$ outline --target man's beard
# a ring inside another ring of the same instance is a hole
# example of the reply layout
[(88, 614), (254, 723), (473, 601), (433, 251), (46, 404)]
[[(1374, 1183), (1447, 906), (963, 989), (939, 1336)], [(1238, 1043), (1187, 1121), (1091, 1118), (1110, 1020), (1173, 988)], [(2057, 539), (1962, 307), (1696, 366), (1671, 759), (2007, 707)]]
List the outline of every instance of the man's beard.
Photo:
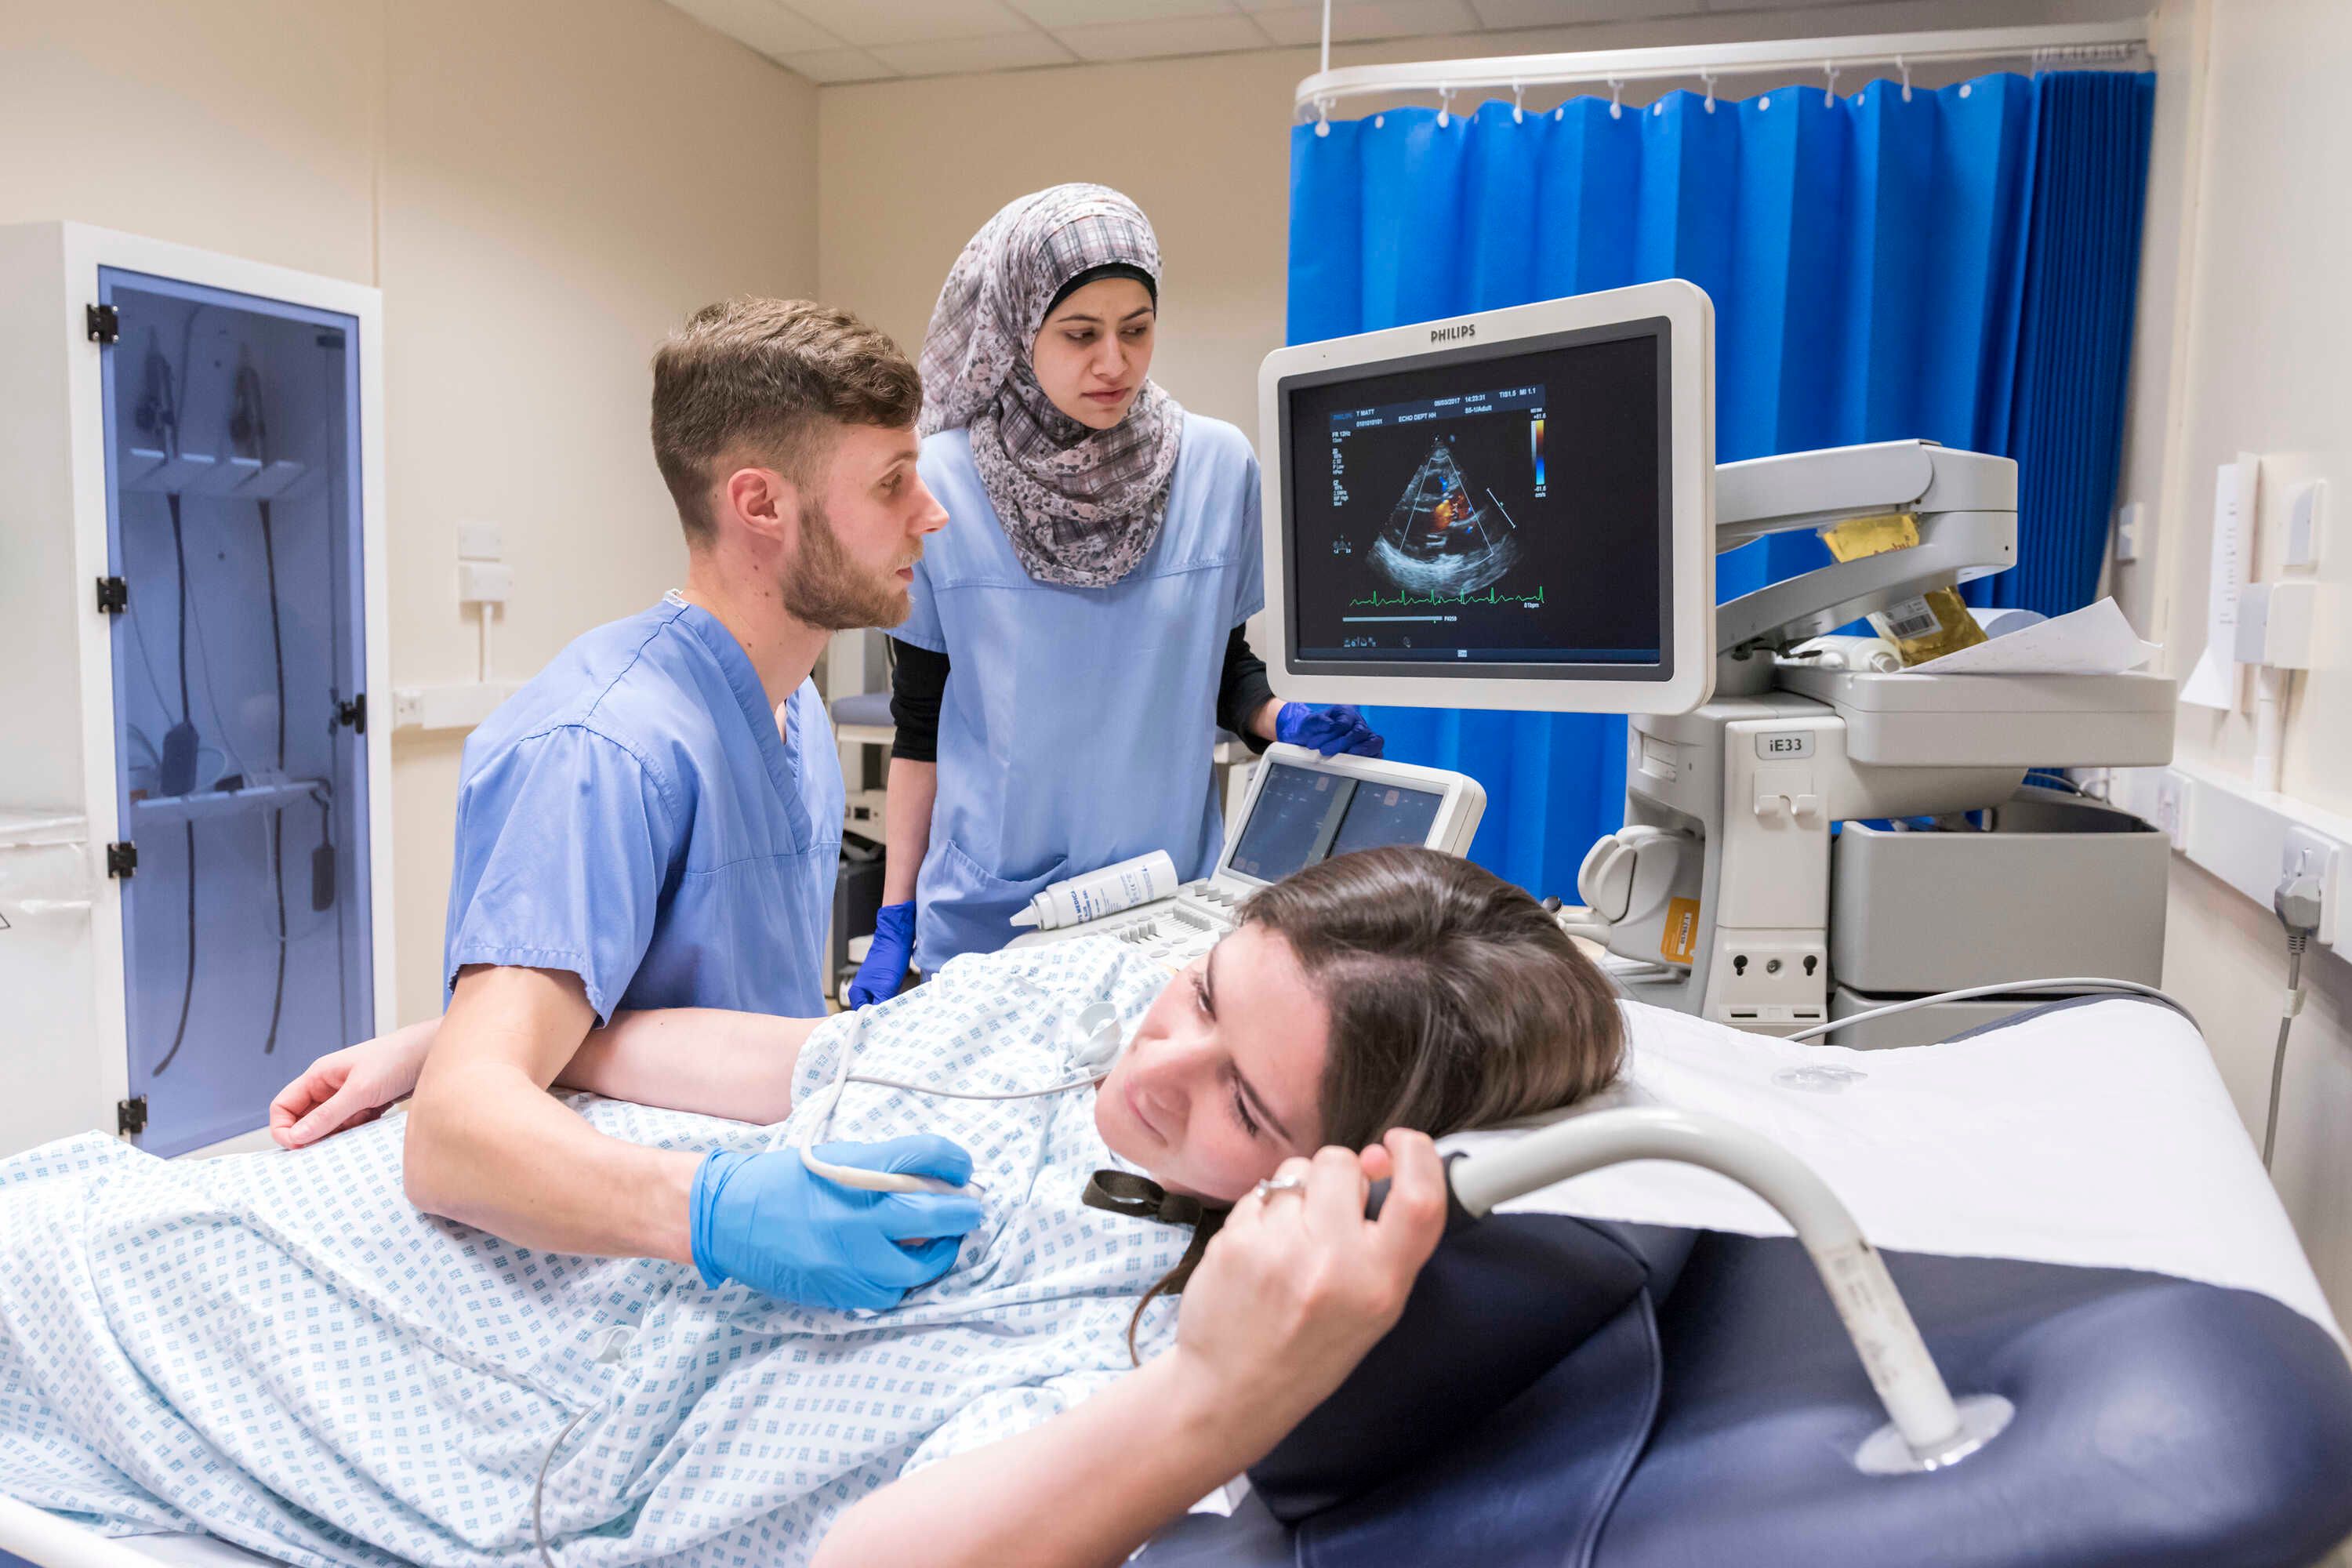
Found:
[(906, 619), (910, 608), (907, 588), (891, 574), (874, 574), (851, 560), (821, 506), (807, 502), (801, 511), (799, 544), (780, 582), (783, 608), (796, 619), (812, 627), (830, 631), (896, 626)]

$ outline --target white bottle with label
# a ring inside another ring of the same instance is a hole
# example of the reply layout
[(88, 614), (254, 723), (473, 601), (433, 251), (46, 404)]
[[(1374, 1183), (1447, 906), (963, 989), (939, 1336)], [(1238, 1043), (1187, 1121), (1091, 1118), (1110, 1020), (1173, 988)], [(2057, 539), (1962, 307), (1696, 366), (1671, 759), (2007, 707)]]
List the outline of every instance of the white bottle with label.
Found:
[(1029, 905), (1010, 916), (1011, 925), (1050, 930), (1085, 922), (1172, 895), (1178, 887), (1175, 865), (1166, 851), (1155, 851), (1080, 877), (1051, 884), (1033, 898)]

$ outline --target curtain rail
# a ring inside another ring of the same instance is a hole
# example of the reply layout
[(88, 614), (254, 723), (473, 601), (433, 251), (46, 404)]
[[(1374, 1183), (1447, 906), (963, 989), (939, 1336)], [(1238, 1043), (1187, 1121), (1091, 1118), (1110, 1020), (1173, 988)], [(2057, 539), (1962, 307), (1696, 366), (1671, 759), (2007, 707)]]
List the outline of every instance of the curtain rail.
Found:
[(2154, 58), (2146, 21), (2128, 20), (2113, 23), (1859, 36), (1847, 37), (1499, 57), (1329, 68), (1327, 30), (1323, 69), (1301, 80), (1295, 92), (1295, 110), (1323, 115), (1344, 98), (1431, 91), (1449, 100), (1455, 92), (1584, 85), (1621, 87), (1643, 81), (1711, 81), (1729, 77), (1888, 67), (1898, 68), (1958, 62), (2029, 58), (2041, 65), (2104, 65)]

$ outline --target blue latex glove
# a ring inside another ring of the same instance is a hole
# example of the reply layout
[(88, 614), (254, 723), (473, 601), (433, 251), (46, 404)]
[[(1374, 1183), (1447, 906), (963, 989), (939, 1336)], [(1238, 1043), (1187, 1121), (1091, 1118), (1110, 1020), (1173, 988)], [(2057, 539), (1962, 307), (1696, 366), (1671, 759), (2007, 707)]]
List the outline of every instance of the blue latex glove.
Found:
[[(961, 1195), (879, 1193), (849, 1188), (809, 1172), (796, 1149), (754, 1153), (712, 1151), (697, 1170), (689, 1202), (692, 1258), (706, 1284), (715, 1288), (731, 1278), (783, 1300), (832, 1310), (889, 1309), (909, 1289), (938, 1279), (953, 1264), (963, 1235), (982, 1223), (982, 1210), (976, 1199)], [(819, 1145), (816, 1155), (830, 1163), (929, 1175), (961, 1185), (972, 1168), (968, 1152), (944, 1137), (919, 1135), (877, 1142)], [(900, 1243), (929, 1237), (918, 1247)]]
[(1383, 754), (1384, 741), (1369, 728), (1360, 709), (1353, 705), (1316, 705), (1285, 701), (1277, 711), (1275, 738), (1280, 742), (1316, 748), (1326, 758), (1344, 752), (1376, 758)]
[(869, 950), (845, 995), (852, 1011), (896, 995), (903, 984), (911, 961), (916, 919), (916, 902), (912, 900), (883, 906), (877, 912), (876, 928)]

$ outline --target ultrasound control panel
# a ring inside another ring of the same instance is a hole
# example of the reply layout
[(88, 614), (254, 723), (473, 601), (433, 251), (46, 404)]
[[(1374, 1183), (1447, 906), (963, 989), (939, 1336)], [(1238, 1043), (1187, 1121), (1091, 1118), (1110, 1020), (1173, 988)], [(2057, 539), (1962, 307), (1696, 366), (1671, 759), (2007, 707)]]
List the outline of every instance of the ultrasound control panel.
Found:
[(1326, 758), (1308, 748), (1276, 743), (1259, 760), (1239, 816), (1229, 826), (1217, 868), (1210, 878), (1191, 882), (1166, 899), (1076, 926), (1028, 933), (1012, 944), (1018, 946), (1090, 936), (1111, 936), (1180, 971), (1238, 923), (1240, 908), (1254, 891), (1312, 864), (1355, 850), (1401, 844), (1423, 846), (1459, 856), (1465, 853), (1484, 813), (1486, 792), (1475, 780), (1459, 772), (1347, 755)]

